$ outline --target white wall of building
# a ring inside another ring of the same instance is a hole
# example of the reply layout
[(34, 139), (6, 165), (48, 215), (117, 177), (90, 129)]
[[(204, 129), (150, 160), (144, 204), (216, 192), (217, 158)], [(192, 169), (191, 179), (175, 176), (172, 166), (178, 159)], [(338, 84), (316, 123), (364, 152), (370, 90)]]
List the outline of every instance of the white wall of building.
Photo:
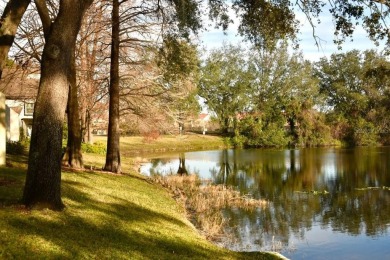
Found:
[(6, 164), (6, 121), (5, 116), (6, 118), (5, 107), (5, 95), (0, 92), (0, 166), (2, 166)]

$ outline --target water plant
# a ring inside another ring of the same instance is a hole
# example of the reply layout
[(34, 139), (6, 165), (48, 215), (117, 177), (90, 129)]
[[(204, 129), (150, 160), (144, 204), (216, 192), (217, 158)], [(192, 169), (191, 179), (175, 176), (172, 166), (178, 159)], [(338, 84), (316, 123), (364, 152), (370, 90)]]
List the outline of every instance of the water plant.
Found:
[(315, 190), (311, 190), (309, 191), (295, 191), (295, 193), (309, 194), (316, 195), (326, 195), (330, 193), (326, 190), (321, 191)]
[(390, 187), (384, 186), (380, 187), (373, 187), (359, 188), (355, 188), (355, 190), (361, 191), (376, 190), (382, 190), (380, 189), (385, 190), (390, 190)]
[(169, 190), (173, 195), (174, 198), (184, 205), (191, 220), (206, 237), (211, 240), (217, 240), (226, 235), (224, 228), (227, 222), (223, 217), (222, 212), (224, 208), (232, 207), (250, 210), (266, 207), (268, 202), (264, 200), (255, 199), (247, 195), (244, 195), (230, 187), (223, 185), (217, 185), (213, 184), (209, 181), (202, 181), (196, 174), (180, 176), (179, 175), (157, 176), (152, 179)]

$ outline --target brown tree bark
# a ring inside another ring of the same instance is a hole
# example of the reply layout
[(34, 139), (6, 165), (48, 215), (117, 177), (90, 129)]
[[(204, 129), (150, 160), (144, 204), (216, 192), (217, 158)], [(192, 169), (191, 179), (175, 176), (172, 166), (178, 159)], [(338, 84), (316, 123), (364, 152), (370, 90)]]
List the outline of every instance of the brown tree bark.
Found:
[(120, 141), (119, 120), (119, 91), (120, 93), (119, 84), (119, 44), (120, 46), (119, 37), (120, 33), (119, 8), (119, 0), (113, 0), (112, 19), (112, 33), (111, 54), (110, 77), (109, 96), (110, 94), (109, 115), (109, 121), (108, 132), (107, 147), (106, 162), (104, 170), (109, 171), (115, 173), (121, 173), (120, 150), (120, 146), (119, 139)]
[(71, 62), (68, 78), (69, 82), (69, 89), (67, 111), (68, 137), (67, 142), (67, 146), (64, 155), (62, 159), (62, 164), (69, 167), (76, 168), (83, 168), (83, 162), (81, 148), (82, 135), (82, 131), (80, 121), (79, 109), (77, 92), (76, 75), (75, 52), (74, 50), (71, 51), (72, 55)]
[(72, 60), (72, 51), (74, 51), (77, 36), (81, 23), (84, 12), (89, 7), (93, 0), (61, 0), (58, 14), (55, 20), (51, 25), (46, 38), (46, 42), (42, 57), (40, 84), (34, 114), (33, 125), (27, 174), (22, 201), (28, 207), (39, 205), (56, 210), (61, 210), (64, 206), (61, 199), (61, 185), (62, 127), (68, 98), (69, 86), (70, 83), (68, 78)]
[(7, 61), (8, 55), (9, 50), (13, 44), (16, 32), (22, 18), (27, 8), (31, 1), (32, 0), (10, 0), (7, 4), (1, 17), (0, 24), (0, 80), (2, 77), (2, 73)]

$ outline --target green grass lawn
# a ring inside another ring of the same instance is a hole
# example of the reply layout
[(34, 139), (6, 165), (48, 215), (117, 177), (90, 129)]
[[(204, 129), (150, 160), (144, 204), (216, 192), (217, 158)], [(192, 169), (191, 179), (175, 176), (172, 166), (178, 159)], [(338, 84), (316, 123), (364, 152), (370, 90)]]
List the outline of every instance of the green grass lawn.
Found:
[[(143, 161), (156, 155), (160, 157), (165, 154), (176, 152), (195, 150), (216, 149), (226, 148), (227, 146), (223, 137), (210, 135), (189, 134), (191, 135), (180, 135), (182, 136), (166, 135), (160, 136), (158, 139), (151, 142), (146, 142), (144, 137), (138, 136), (121, 137), (120, 142), (122, 171), (127, 173), (137, 170), (138, 163)], [(105, 160), (105, 155), (84, 153), (83, 156), (85, 167), (90, 168), (100, 169), (104, 166)], [(94, 136), (94, 142), (107, 143), (107, 136)]]
[[(0, 167), (0, 259), (156, 259), (279, 259), (275, 255), (267, 253), (238, 253), (217, 247), (203, 238), (186, 218), (183, 208), (174, 201), (169, 193), (160, 186), (133, 172), (129, 174), (119, 176), (101, 172), (77, 172), (63, 171), (62, 178), (62, 197), (66, 207), (62, 212), (55, 212), (45, 209), (26, 210), (19, 202), (22, 194), (26, 170), (23, 157), (8, 156), (8, 167)], [(105, 157), (97, 157), (93, 160), (98, 161)]]
[[(120, 141), (121, 147), (121, 152), (123, 156), (133, 156), (142, 155), (159, 152), (180, 151), (195, 150), (212, 149), (216, 149), (225, 147), (224, 138), (217, 136), (207, 135), (191, 134), (189, 135), (166, 135), (158, 137), (157, 139), (150, 142), (146, 141), (144, 137), (136, 136), (125, 137), (121, 137)], [(95, 136), (94, 141), (102, 142), (106, 143), (106, 136)]]

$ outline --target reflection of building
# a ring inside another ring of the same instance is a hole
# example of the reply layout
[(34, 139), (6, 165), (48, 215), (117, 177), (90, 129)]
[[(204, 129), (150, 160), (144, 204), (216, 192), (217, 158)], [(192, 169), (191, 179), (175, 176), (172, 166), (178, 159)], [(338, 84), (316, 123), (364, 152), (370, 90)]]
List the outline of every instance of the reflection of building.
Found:
[(5, 103), (6, 111), (6, 138), (10, 141), (19, 141), (21, 137), (29, 137), (31, 134), (34, 105), (38, 90), (39, 80), (39, 74), (33, 74), (21, 69), (15, 69), (11, 70), (4, 70), (0, 85), (0, 92), (4, 93), (6, 99)]

